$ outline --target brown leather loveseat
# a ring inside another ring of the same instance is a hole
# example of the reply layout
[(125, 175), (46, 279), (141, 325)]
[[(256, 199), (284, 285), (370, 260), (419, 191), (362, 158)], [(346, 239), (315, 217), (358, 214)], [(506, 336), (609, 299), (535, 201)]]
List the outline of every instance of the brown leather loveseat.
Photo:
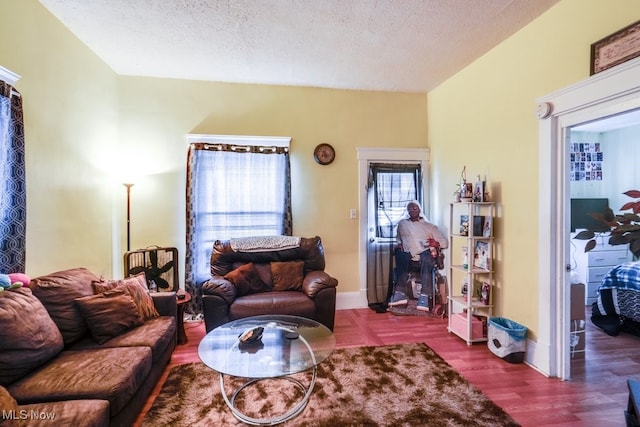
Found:
[(274, 314), (294, 315), (313, 319), (334, 330), (337, 280), (324, 272), (325, 264), (324, 251), (320, 237), (306, 238), (285, 237), (292, 239), (298, 239), (295, 244), (285, 247), (269, 247), (247, 250), (235, 248), (232, 241), (215, 241), (211, 258), (211, 268), (212, 278), (203, 285), (203, 308), (206, 331), (233, 320), (257, 315)]

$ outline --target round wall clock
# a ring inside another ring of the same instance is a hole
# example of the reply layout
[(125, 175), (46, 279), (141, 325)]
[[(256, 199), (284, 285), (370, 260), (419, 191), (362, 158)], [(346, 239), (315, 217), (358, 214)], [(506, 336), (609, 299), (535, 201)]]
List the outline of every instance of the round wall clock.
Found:
[(314, 152), (314, 158), (316, 162), (322, 165), (327, 165), (333, 162), (335, 158), (335, 151), (333, 147), (329, 144), (325, 143), (321, 143), (315, 147)]

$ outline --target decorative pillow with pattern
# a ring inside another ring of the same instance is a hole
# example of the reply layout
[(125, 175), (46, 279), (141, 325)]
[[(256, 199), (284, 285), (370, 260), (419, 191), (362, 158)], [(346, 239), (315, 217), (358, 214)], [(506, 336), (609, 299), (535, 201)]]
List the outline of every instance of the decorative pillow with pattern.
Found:
[(97, 281), (92, 283), (95, 294), (99, 294), (105, 291), (113, 289), (122, 289), (129, 293), (138, 308), (141, 316), (146, 319), (160, 316), (159, 315), (148, 289), (145, 273), (143, 272), (125, 279), (121, 279), (102, 281)]

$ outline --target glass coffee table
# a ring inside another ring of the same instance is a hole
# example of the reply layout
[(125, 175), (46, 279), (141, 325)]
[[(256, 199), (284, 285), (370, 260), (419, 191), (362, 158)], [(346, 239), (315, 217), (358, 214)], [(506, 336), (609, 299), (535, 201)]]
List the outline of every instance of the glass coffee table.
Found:
[[(245, 318), (233, 321), (215, 328), (206, 335), (199, 344), (198, 354), (203, 363), (220, 374), (220, 385), (222, 396), (236, 418), (248, 424), (257, 425), (271, 425), (281, 423), (294, 417), (303, 411), (309, 400), (316, 381), (317, 365), (326, 359), (335, 348), (335, 339), (332, 331), (322, 324), (313, 320), (296, 316), (280, 315), (266, 315)], [(274, 378), (286, 379), (299, 388), (303, 395), (300, 401), (282, 415), (261, 419), (248, 416), (236, 407), (235, 399), (243, 389), (262, 380)], [(256, 328), (263, 328), (261, 339), (252, 343), (241, 343), (239, 337), (247, 331)], [(226, 391), (224, 381), (226, 376), (243, 378), (247, 380), (229, 396)], [(310, 370), (312, 374), (308, 385), (290, 375)]]

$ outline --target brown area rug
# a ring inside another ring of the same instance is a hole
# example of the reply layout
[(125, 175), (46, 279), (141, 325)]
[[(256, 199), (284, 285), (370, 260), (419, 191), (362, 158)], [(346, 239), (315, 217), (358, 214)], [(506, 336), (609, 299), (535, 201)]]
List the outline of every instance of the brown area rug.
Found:
[[(465, 379), (425, 344), (403, 344), (377, 347), (365, 347), (337, 350), (318, 367), (318, 378), (306, 409), (294, 419), (282, 424), (288, 426), (315, 426), (320, 427), (355, 426), (519, 426), (512, 418)], [(143, 419), (143, 426), (236, 426), (245, 425), (234, 417), (221, 396), (219, 385), (219, 375), (201, 363), (192, 363), (174, 367), (149, 411)], [(301, 392), (287, 380), (265, 380), (252, 385), (238, 396), (235, 404), (247, 414), (256, 418), (285, 413), (301, 396)], [(312, 375), (308, 373), (295, 376), (308, 383)], [(225, 384), (229, 394), (238, 384)]]

